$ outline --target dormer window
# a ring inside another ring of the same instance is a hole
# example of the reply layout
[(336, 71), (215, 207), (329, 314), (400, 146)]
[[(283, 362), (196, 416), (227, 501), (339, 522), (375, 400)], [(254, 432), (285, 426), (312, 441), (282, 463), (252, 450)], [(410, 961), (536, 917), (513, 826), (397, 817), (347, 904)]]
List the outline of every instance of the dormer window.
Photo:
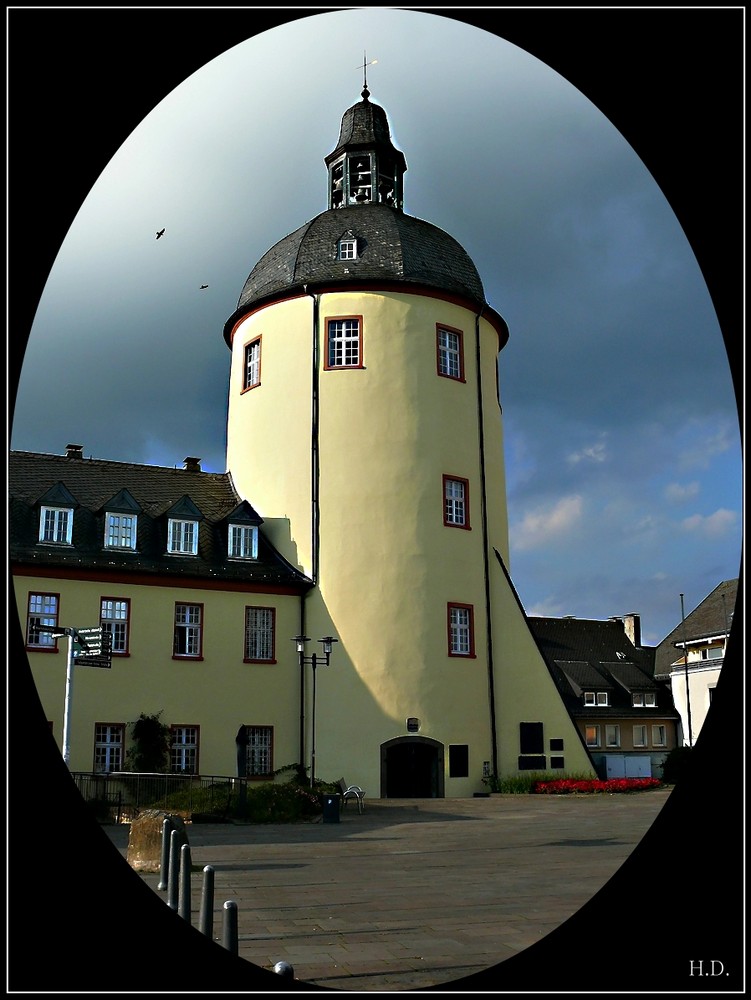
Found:
[(608, 694), (607, 692), (602, 692), (584, 691), (584, 702), (585, 706), (596, 707), (607, 707), (609, 703)]
[(656, 697), (655, 693), (646, 693), (636, 692), (632, 694), (632, 707), (643, 707), (652, 708), (656, 707)]
[(227, 555), (229, 559), (248, 560), (254, 560), (258, 558), (259, 537), (259, 526), (262, 522), (262, 519), (247, 501), (243, 501), (229, 514), (226, 521), (227, 527)]
[(40, 514), (40, 526), (39, 541), (48, 543), (72, 545), (73, 508), (69, 508), (42, 506)]
[(198, 550), (198, 522), (194, 520), (187, 520), (171, 518), (168, 523), (168, 542), (167, 547), (169, 553), (195, 555)]
[(106, 513), (105, 518), (105, 547), (135, 550), (136, 546), (137, 528), (137, 517), (133, 515), (117, 513)]
[(40, 543), (67, 545), (72, 545), (72, 534), (74, 509), (78, 506), (77, 502), (62, 482), (59, 482), (38, 499), (40, 514), (38, 539)]
[(251, 525), (230, 524), (228, 532), (228, 557), (239, 559), (258, 559), (258, 526)]
[(343, 260), (352, 260), (357, 258), (357, 241), (353, 236), (349, 235), (341, 238), (338, 245), (338, 259)]
[(141, 508), (130, 492), (124, 488), (106, 502), (99, 510), (104, 512), (103, 544), (105, 548), (124, 549), (134, 551), (137, 546), (137, 518)]

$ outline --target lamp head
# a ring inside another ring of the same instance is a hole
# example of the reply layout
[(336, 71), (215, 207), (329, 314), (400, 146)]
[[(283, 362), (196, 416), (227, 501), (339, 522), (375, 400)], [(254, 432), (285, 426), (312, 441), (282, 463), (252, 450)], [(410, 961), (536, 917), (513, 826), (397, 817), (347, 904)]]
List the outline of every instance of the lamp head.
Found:
[(334, 643), (338, 641), (338, 639), (330, 636), (326, 636), (318, 641), (322, 643), (324, 652), (328, 657), (332, 651), (333, 642)]
[(292, 638), (292, 642), (293, 640), (296, 644), (296, 649), (298, 653), (303, 653), (305, 648), (305, 643), (311, 640), (308, 636), (299, 635)]

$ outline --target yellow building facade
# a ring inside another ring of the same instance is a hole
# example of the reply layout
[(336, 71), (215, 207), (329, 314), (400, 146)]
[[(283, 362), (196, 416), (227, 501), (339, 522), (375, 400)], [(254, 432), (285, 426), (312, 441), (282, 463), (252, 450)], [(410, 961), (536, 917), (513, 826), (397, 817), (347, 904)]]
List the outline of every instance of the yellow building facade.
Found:
[[(300, 763), (319, 779), (357, 783), (372, 797), (468, 796), (488, 789), (483, 780), (531, 771), (593, 772), (592, 762), (529, 628), (509, 574), (509, 547), (498, 360), (509, 334), (502, 316), (487, 302), (476, 266), (451, 235), (403, 212), (405, 157), (393, 146), (385, 113), (363, 89), (362, 100), (344, 112), (338, 144), (327, 158), (328, 209), (271, 248), (252, 269), (223, 333), (230, 352), (226, 474), (204, 474), (191, 458), (183, 471), (84, 460), (77, 445), (65, 456), (13, 455), (11, 491), (19, 539), (11, 550), (19, 618), (35, 683), (55, 739), (62, 743), (67, 638), (45, 638), (38, 625), (114, 627), (107, 610), (116, 605), (127, 618), (127, 643), (113, 652), (111, 669), (75, 667), (69, 767), (74, 771), (119, 770), (127, 750), (127, 725), (142, 713), (157, 714), (173, 733), (172, 769), (270, 779), (278, 768)], [(132, 536), (113, 538), (111, 528), (132, 521)], [(335, 640), (328, 664), (318, 643), (326, 636)], [(121, 738), (119, 756), (107, 754), (108, 738)], [(193, 628), (192, 646), (183, 644), (185, 624)], [(247, 742), (266, 741), (255, 757)], [(300, 655), (293, 638), (307, 637)]]

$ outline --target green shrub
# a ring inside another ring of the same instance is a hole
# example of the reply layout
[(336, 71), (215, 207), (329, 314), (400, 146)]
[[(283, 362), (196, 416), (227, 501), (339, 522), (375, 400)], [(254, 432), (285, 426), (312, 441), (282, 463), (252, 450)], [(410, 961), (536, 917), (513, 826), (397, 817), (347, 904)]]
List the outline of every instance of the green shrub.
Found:
[(494, 775), (482, 779), (484, 784), (489, 788), (491, 792), (506, 794), (532, 794), (537, 783), (541, 781), (552, 781), (564, 778), (570, 780), (589, 780), (592, 776), (588, 774), (580, 774), (541, 772), (530, 771), (522, 774), (503, 777)]
[(270, 782), (248, 788), (243, 813), (246, 821), (254, 823), (273, 823), (298, 822), (309, 820), (322, 812), (322, 805), (318, 795), (294, 782), (282, 784)]

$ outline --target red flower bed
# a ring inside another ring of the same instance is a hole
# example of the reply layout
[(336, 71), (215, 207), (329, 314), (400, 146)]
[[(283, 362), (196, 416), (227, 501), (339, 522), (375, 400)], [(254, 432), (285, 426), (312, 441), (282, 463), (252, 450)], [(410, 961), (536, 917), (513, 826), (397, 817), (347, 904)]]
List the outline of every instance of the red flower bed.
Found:
[(656, 778), (637, 778), (633, 779), (588, 780), (565, 779), (548, 781), (536, 781), (532, 788), (533, 793), (559, 794), (576, 793), (592, 793), (603, 792), (610, 793), (640, 791), (646, 789), (659, 787), (662, 783)]

